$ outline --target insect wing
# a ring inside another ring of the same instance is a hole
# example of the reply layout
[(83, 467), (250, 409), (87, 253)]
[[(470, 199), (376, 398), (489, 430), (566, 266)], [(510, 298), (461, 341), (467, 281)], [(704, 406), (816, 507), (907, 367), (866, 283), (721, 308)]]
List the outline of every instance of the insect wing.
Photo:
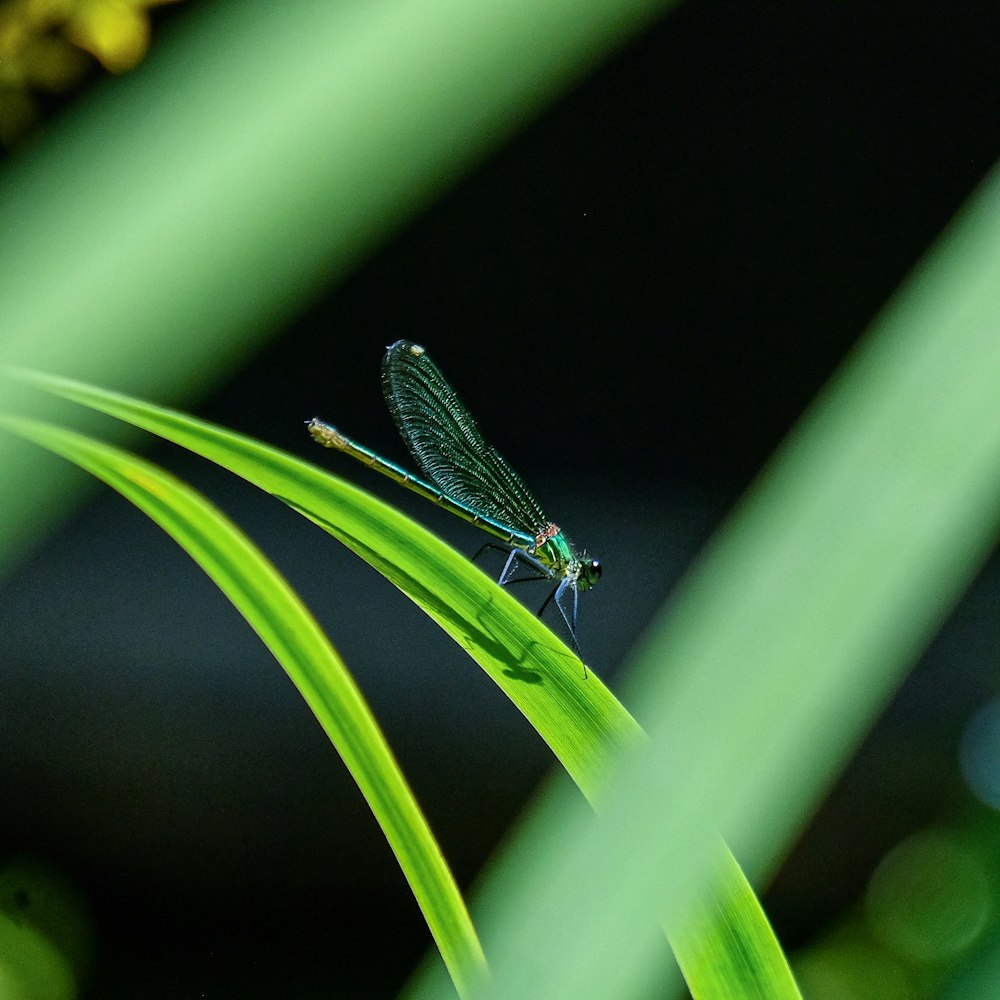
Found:
[(389, 409), (400, 433), (425, 477), (451, 499), (476, 514), (488, 517), (525, 534), (534, 535), (548, 522), (537, 501), (511, 466), (484, 438), (470, 413), (422, 347), (401, 339), (388, 348), (382, 367), (382, 386)]

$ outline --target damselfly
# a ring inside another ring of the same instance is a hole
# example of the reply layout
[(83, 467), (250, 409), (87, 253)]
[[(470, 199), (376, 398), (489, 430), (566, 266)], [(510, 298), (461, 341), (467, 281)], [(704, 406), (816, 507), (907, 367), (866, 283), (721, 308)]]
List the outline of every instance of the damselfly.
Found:
[[(421, 479), (357, 443), (316, 417), (306, 423), (312, 436), (319, 444), (344, 452), (491, 534), (501, 542), (508, 557), (497, 582), (503, 585), (530, 579), (552, 580), (554, 585), (538, 612), (539, 617), (553, 601), (565, 621), (575, 652), (581, 655), (576, 636), (579, 593), (593, 587), (601, 576), (601, 562), (577, 550), (559, 527), (544, 514), (538, 502), (508, 462), (486, 441), (473, 418), (422, 346), (401, 339), (388, 348), (382, 366), (382, 384), (385, 398), (398, 430), (426, 479)], [(488, 542), (481, 550), (501, 547)]]

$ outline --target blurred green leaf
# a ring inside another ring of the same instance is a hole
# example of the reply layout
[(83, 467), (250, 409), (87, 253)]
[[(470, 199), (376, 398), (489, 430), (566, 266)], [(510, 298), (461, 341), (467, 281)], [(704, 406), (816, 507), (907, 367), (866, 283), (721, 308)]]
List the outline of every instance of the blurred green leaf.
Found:
[(533, 809), (473, 910), (494, 972), (488, 997), (582, 1000), (634, 995), (655, 963), (660, 942), (651, 929), (666, 902), (670, 927), (705, 893), (715, 874), (712, 834), (720, 831), (754, 879), (766, 874), (796, 834), (847, 757), (995, 544), (1000, 504), (1000, 178), (994, 173), (950, 228), (807, 414), (696, 565), (634, 658), (630, 697), (651, 739), (625, 757), (595, 818), (574, 812), (558, 788)]
[[(25, 382), (143, 427), (214, 461), (283, 500), (326, 529), (391, 580), (457, 640), (507, 694), (545, 740), (586, 796), (599, 808), (604, 784), (620, 750), (641, 740), (639, 726), (596, 676), (583, 677), (578, 660), (530, 613), (465, 558), (389, 506), (341, 480), (275, 448), (176, 411), (66, 379), (23, 370), (14, 374)], [(724, 845), (717, 859), (717, 874), (705, 901), (682, 916), (670, 938), (697, 1000), (713, 1000), (732, 995), (793, 999), (799, 996), (780, 948), (748, 881)]]
[[(468, 4), (445, 0), (239, 1), (195, 5), (177, 19), (138, 71), (100, 87), (97, 97), (64, 116), (45, 141), (9, 161), (0, 177), (0, 364), (25, 364), (119, 385), (156, 398), (195, 397), (256, 350), (277, 325), (356, 263), (401, 223), (669, 4), (669, 0), (521, 0)], [(0, 505), (8, 515), (0, 525), (0, 568), (27, 546), (32, 532), (67, 503), (65, 476), (55, 490), (44, 468), (21, 452), (0, 451)]]

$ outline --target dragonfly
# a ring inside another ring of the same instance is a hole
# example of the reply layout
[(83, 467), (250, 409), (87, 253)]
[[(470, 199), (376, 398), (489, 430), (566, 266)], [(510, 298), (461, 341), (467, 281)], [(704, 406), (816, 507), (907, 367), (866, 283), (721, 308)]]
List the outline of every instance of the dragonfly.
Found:
[(318, 444), (343, 452), (490, 534), (500, 543), (486, 542), (474, 559), (488, 549), (501, 549), (507, 557), (497, 583), (504, 585), (531, 580), (550, 580), (553, 586), (537, 614), (540, 618), (551, 603), (556, 606), (567, 628), (574, 652), (584, 662), (576, 636), (579, 594), (595, 586), (601, 575), (601, 562), (576, 549), (559, 526), (546, 516), (537, 500), (506, 459), (485, 439), (473, 417), (423, 347), (409, 340), (399, 340), (388, 347), (382, 363), (381, 382), (387, 405), (399, 432), (422, 473), (422, 478), (387, 460), (316, 417), (306, 422), (309, 433)]

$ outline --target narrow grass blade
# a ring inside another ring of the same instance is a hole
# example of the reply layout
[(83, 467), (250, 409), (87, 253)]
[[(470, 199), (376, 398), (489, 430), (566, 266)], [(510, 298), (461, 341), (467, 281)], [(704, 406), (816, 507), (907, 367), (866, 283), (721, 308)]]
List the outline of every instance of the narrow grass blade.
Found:
[(640, 728), (596, 675), (584, 680), (580, 661), (546, 626), (462, 555), (387, 504), (311, 464), (265, 444), (179, 412), (60, 377), (21, 371), (20, 379), (153, 432), (221, 465), (302, 512), (376, 568), (442, 626), (486, 671), (539, 731), (582, 790), (592, 799), (597, 795), (616, 750), (640, 737)]
[[(331, 532), (394, 582), (469, 651), (537, 729), (589, 800), (599, 806), (602, 787), (620, 749), (641, 739), (639, 726), (595, 675), (583, 681), (577, 660), (539, 621), (467, 560), (389, 506), (313, 466), (266, 445), (180, 413), (80, 383), (35, 372), (20, 372), (18, 376), (34, 385), (143, 427), (214, 461), (288, 502)], [(698, 921), (721, 920), (740, 930), (735, 940), (758, 942), (761, 960), (741, 968), (742, 982), (756, 974), (759, 994), (777, 999), (798, 997), (782, 953), (752, 889), (727, 850), (719, 859), (719, 878), (707, 910), (699, 911)], [(704, 935), (678, 934), (674, 942), (684, 971), (700, 969), (718, 957), (707, 956)], [(709, 982), (696, 993), (697, 1000), (710, 1000), (719, 995)]]
[(466, 907), (438, 846), (380, 730), (355, 683), (316, 622), (281, 575), (244, 534), (203, 497), (171, 475), (140, 458), (77, 433), (32, 420), (0, 417), (0, 425), (72, 461), (108, 484), (140, 508), (178, 542), (226, 594), (289, 674), (350, 770), (382, 828), (408, 880), (460, 994), (470, 996), (485, 974), (485, 961)]

